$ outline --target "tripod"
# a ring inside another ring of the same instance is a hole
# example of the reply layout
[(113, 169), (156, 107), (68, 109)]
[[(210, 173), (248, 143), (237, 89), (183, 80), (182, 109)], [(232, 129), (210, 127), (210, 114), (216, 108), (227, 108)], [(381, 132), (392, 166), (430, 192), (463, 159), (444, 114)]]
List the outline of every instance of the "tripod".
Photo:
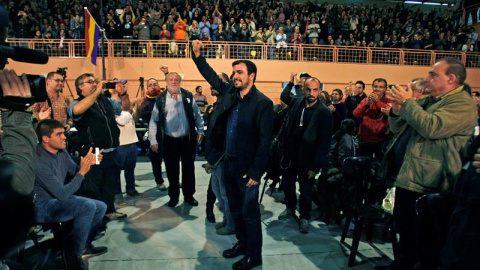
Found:
[(66, 71), (67, 67), (63, 67), (65, 68), (59, 68), (57, 69), (57, 73), (59, 73), (63, 78), (63, 82), (66, 84), (70, 94), (72, 98), (72, 100), (74, 100), (74, 96), (69, 85), (67, 80), (65, 79), (67, 78)]
[(144, 87), (144, 77), (139, 77), (140, 84), (137, 90), (137, 92), (136, 96), (137, 98), (141, 90), (142, 97), (143, 97), (145, 93), (143, 92), (145, 92)]

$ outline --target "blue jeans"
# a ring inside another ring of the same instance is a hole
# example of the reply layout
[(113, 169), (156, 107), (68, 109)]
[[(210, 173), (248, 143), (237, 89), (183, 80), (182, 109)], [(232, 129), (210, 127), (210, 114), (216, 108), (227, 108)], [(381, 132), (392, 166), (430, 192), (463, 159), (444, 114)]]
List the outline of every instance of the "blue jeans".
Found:
[(261, 261), (262, 234), (261, 225), (261, 218), (260, 209), (258, 201), (259, 189), (259, 184), (248, 188), (246, 186), (248, 179), (243, 178), (243, 172), (238, 171), (238, 164), (236, 161), (226, 160), (224, 163), (225, 177), (224, 181), (231, 213), (235, 224), (235, 228), (236, 236), (240, 245), (246, 247), (247, 249), (246, 255), (250, 256), (255, 261)]
[(40, 223), (51, 223), (68, 221), (73, 219), (73, 227), (72, 231), (69, 235), (67, 250), (71, 254), (80, 256), (87, 245), (91, 243), (91, 242), (98, 232), (107, 208), (106, 204), (100, 201), (79, 196), (71, 196), (65, 200), (52, 199), (48, 200), (37, 200), (35, 204), (35, 222)]
[(137, 158), (137, 153), (138, 149), (135, 143), (120, 146), (117, 148), (118, 154), (118, 163), (121, 169), (124, 170), (124, 175), (126, 183), (126, 189), (127, 193), (135, 191), (135, 178), (134, 171), (136, 166)]
[(216, 167), (212, 172), (212, 176), (211, 181), (213, 191), (223, 210), (224, 214), (223, 220), (226, 224), (226, 226), (229, 230), (234, 231), (235, 227), (232, 215), (231, 214), (228, 202), (228, 200), (225, 188), (225, 184), (223, 175), (224, 171), (224, 163), (222, 160)]

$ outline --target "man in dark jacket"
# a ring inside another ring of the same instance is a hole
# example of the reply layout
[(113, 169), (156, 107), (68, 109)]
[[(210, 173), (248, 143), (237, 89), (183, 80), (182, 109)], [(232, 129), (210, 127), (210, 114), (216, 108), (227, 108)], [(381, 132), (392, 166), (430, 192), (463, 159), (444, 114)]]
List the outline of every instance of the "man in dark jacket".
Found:
[(173, 208), (178, 204), (180, 191), (179, 176), (180, 166), (179, 159), (182, 163), (182, 191), (185, 201), (192, 206), (197, 206), (198, 202), (193, 196), (195, 192), (195, 181), (194, 166), (196, 146), (202, 142), (204, 133), (204, 123), (198, 108), (191, 92), (181, 88), (181, 78), (179, 74), (175, 72), (169, 72), (166, 77), (167, 90), (158, 96), (154, 105), (149, 125), (149, 138), (152, 151), (162, 153), (164, 158), (167, 175), (170, 184), (168, 188), (168, 192), (170, 199), (168, 206)]
[(281, 165), (284, 170), (282, 178), (286, 204), (287, 209), (279, 215), (279, 219), (285, 219), (293, 215), (295, 211), (297, 201), (295, 183), (297, 179), (300, 185), (300, 221), (299, 228), (301, 233), (308, 233), (309, 229), (309, 223), (312, 200), (312, 190), (314, 182), (314, 177), (327, 163), (327, 156), (329, 152), (331, 138), (333, 130), (333, 118), (331, 113), (324, 103), (319, 102), (320, 82), (317, 78), (313, 77), (306, 79), (303, 90), (303, 94), (298, 97), (292, 97), (290, 94), (296, 74), (292, 74), (291, 79), (289, 83), (282, 92), (281, 100), (290, 107), (286, 120), (277, 138), (283, 144)]
[[(114, 205), (115, 195), (121, 190), (119, 178), (116, 176), (120, 174), (120, 168), (116, 163), (117, 153), (116, 149), (119, 145), (119, 130), (114, 116), (121, 113), (120, 103), (104, 96), (102, 87), (104, 82), (97, 82), (93, 74), (87, 73), (81, 75), (76, 79), (75, 84), (79, 98), (71, 103), (68, 110), (70, 116), (73, 120), (78, 131), (79, 143), (80, 146), (79, 151), (81, 156), (85, 156), (90, 147), (95, 148), (103, 149), (103, 160), (98, 166), (94, 166), (86, 176), (77, 195), (100, 200), (107, 204), (106, 218), (112, 220), (126, 217), (126, 214), (117, 212)], [(130, 108), (129, 96), (124, 88), (124, 92), (120, 93), (121, 101), (125, 108)]]
[[(139, 109), (140, 115), (144, 123), (147, 123), (147, 127), (150, 121), (153, 108), (155, 104), (156, 98), (162, 91), (158, 84), (158, 81), (154, 78), (150, 78), (147, 82), (147, 88), (146, 95)], [(165, 186), (164, 181), (162, 174), (162, 166), (161, 168), (162, 161), (162, 157), (161, 152), (150, 151), (148, 153), (148, 157), (150, 158), (152, 169), (157, 187), (161, 191), (166, 191), (167, 187)]]
[(197, 40), (192, 42), (193, 50), (193, 59), (199, 71), (212, 87), (218, 90), (222, 97), (210, 120), (207, 137), (206, 149), (215, 149), (219, 152), (224, 154), (224, 180), (231, 213), (234, 220), (238, 242), (230, 249), (225, 250), (222, 255), (226, 258), (233, 258), (241, 255), (245, 255), (241, 260), (233, 264), (233, 269), (249, 269), (262, 264), (261, 250), (262, 240), (260, 209), (258, 201), (259, 183), (267, 165), (273, 129), (273, 102), (258, 90), (254, 85), (257, 71), (255, 64), (247, 60), (240, 60), (233, 62), (233, 79), (227, 83), (218, 78), (217, 74), (208, 64), (200, 52), (202, 41)]

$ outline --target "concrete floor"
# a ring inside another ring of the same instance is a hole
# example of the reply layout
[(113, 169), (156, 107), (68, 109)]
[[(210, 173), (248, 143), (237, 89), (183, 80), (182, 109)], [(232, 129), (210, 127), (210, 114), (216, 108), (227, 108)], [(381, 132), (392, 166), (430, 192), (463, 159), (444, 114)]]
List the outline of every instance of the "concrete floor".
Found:
[[(145, 157), (139, 157), (136, 170), (137, 190), (143, 193), (143, 197), (135, 198), (125, 197), (126, 204), (118, 207), (118, 211), (129, 214), (127, 219), (110, 222), (105, 236), (94, 242), (95, 246), (106, 246), (110, 249), (106, 254), (88, 259), (89, 269), (96, 270), (114, 269), (118, 270), (153, 269), (231, 269), (231, 265), (239, 259), (226, 259), (221, 256), (223, 250), (232, 246), (236, 241), (235, 236), (221, 236), (216, 234), (213, 224), (205, 220), (205, 205), (209, 176), (201, 166), (205, 161), (196, 161), (196, 192), (195, 197), (201, 204), (197, 207), (191, 207), (180, 198), (180, 204), (172, 209), (166, 205), (169, 199), (167, 193), (156, 190), (150, 163)], [(274, 200), (283, 197), (282, 193), (274, 193), (271, 197), (268, 189), (262, 203), (263, 253), (263, 266), (254, 269), (276, 270), (289, 269), (347, 269), (347, 261), (351, 239), (351, 234), (346, 240), (347, 246), (339, 244), (342, 227), (312, 220), (310, 233), (306, 234), (299, 233), (297, 224), (292, 220), (279, 221), (277, 217), (284, 209), (284, 205)], [(391, 244), (382, 242), (380, 235), (381, 228), (376, 228), (373, 243), (361, 241), (355, 267), (350, 269), (371, 269), (378, 264), (388, 264), (393, 257)], [(24, 269), (55, 269), (59, 262), (45, 259), (45, 251), (40, 252), (28, 241)], [(221, 213), (216, 207), (215, 212), (217, 220), (221, 219)], [(314, 206), (312, 217), (319, 216)], [(46, 239), (51, 236), (47, 232)]]

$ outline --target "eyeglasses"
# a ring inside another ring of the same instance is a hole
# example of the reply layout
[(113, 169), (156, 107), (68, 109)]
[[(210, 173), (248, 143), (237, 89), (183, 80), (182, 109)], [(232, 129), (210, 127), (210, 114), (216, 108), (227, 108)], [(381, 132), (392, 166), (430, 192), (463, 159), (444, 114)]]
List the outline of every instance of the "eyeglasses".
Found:
[(94, 80), (87, 80), (89, 81), (85, 81), (82, 83), (95, 84), (93, 83), (97, 84), (98, 83)]
[(57, 83), (59, 83), (63, 82), (63, 79), (51, 79)]

